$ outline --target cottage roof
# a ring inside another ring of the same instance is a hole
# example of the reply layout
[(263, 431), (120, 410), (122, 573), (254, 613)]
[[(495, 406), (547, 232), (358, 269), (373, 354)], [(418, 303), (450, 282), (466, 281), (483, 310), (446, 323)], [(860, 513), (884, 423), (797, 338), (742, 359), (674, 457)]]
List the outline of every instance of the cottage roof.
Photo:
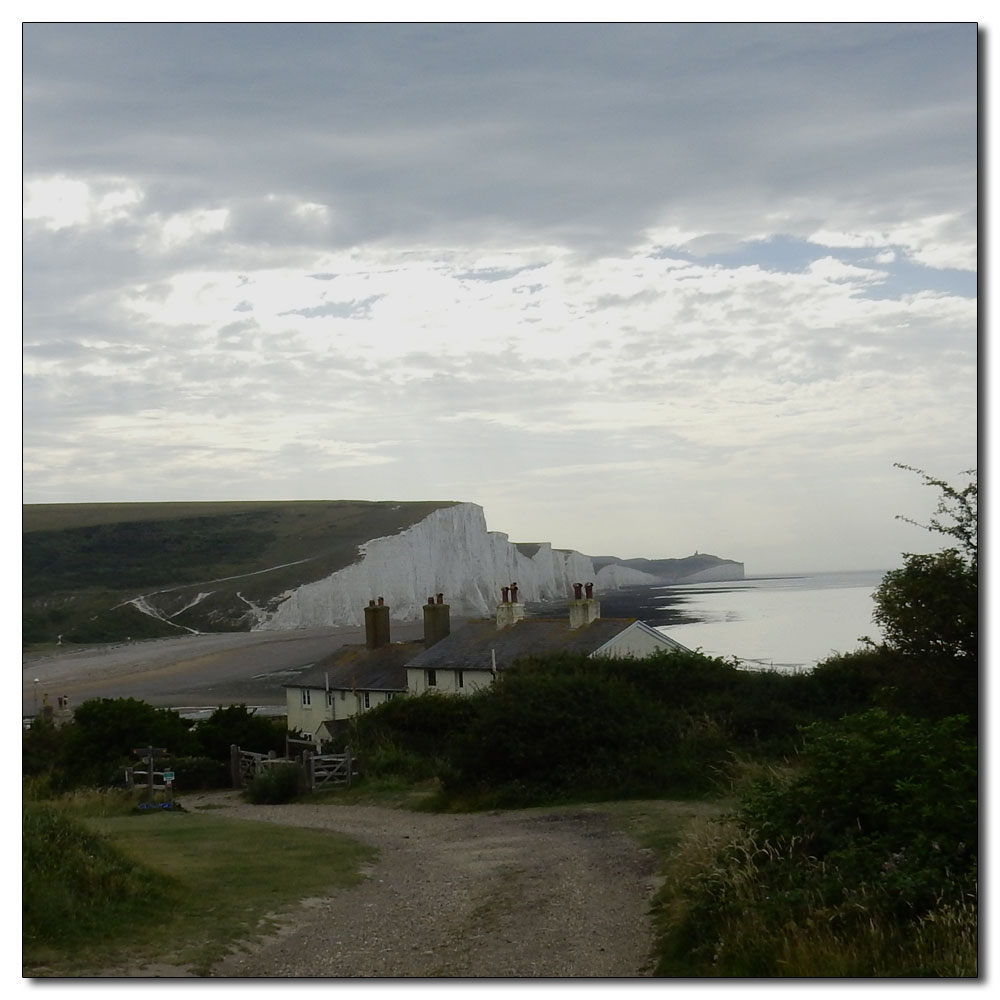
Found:
[[(578, 628), (571, 628), (568, 619), (551, 619), (534, 618), (522, 620), (499, 630), (494, 619), (474, 620), (420, 653), (408, 663), (409, 667), (423, 669), (492, 669), (495, 654), (496, 669), (501, 670), (512, 665), (516, 660), (535, 655), (561, 652), (594, 653), (635, 623), (636, 619), (597, 619)], [(656, 632), (663, 639), (665, 648), (684, 648)]]
[(361, 644), (344, 645), (308, 668), (298, 677), (284, 684), (285, 688), (323, 688), (327, 686), (332, 690), (406, 691), (406, 663), (425, 647), (422, 641), (392, 643), (373, 649)]

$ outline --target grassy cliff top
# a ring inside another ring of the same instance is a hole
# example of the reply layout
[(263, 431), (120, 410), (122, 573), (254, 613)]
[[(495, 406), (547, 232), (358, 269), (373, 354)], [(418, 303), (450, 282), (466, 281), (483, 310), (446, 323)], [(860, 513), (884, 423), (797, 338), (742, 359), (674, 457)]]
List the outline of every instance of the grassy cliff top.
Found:
[(358, 546), (373, 538), (397, 534), (441, 508), (455, 505), (455, 501), (398, 502), (341, 500), (337, 501), (292, 501), (63, 504), (24, 505), (23, 514), (24, 593), (30, 594), (98, 587), (110, 589), (171, 585), (253, 573), (272, 567), (307, 561), (316, 564), (317, 576), (349, 564), (357, 558)]

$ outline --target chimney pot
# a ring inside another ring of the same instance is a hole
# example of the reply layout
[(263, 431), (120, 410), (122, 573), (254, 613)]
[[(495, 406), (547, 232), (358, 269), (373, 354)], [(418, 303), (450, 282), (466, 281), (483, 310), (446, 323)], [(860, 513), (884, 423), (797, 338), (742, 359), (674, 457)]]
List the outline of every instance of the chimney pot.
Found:
[(511, 596), (511, 602), (517, 604), (518, 586), (516, 583), (513, 583), (510, 588)]
[(379, 598), (377, 605), (374, 600), (370, 600), (365, 612), (366, 645), (368, 649), (376, 649), (390, 644), (390, 608), (384, 604), (383, 598)]
[(427, 605), (423, 608), (424, 624), (424, 645), (428, 648), (450, 634), (450, 607), (443, 603), (443, 595), (439, 595), (436, 604), (433, 598), (429, 598)]
[(502, 588), (502, 603), (510, 603), (510, 589), (507, 585)]
[(585, 586), (586, 599), (593, 599), (593, 593), (594, 583), (587, 583)]
[(579, 583), (573, 583), (574, 599), (578, 600), (582, 599), (583, 584)]

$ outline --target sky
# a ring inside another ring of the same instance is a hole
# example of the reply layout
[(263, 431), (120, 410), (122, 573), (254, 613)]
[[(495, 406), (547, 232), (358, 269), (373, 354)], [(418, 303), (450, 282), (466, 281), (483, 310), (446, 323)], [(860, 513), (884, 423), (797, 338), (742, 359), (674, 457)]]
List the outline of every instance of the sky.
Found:
[(935, 550), (939, 539), (899, 519), (931, 517), (938, 495), (899, 462), (963, 486), (977, 459), (977, 27), (968, 23), (108, 23), (26, 23), (22, 37), (23, 244), (22, 279), (23, 502), (30, 503), (199, 500), (461, 500), (482, 505), (490, 530), (601, 556), (664, 558), (707, 552), (744, 562), (747, 574), (892, 568), (905, 552)]

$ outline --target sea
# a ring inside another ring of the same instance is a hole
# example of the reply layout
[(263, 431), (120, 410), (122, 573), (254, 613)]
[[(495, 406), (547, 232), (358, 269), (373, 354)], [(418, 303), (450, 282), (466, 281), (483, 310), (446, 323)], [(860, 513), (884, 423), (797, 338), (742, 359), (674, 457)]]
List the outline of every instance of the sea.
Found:
[(632, 587), (601, 595), (603, 617), (636, 616), (684, 645), (709, 655), (736, 659), (747, 666), (791, 670), (805, 669), (831, 656), (861, 648), (863, 636), (878, 642), (882, 634), (872, 619), (873, 595), (886, 570), (846, 571), (753, 576), (737, 581), (665, 586)]

